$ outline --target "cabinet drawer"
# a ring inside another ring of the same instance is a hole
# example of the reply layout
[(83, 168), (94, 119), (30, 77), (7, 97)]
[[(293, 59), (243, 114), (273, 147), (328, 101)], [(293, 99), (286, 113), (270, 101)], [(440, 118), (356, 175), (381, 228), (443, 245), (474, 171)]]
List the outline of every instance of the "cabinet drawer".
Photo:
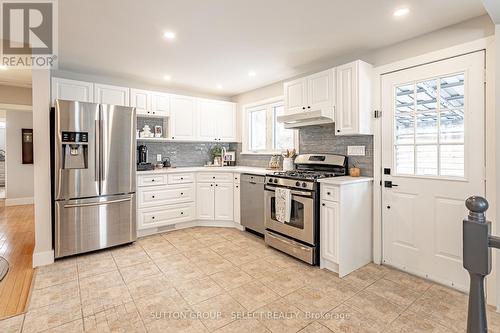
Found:
[(194, 182), (194, 174), (190, 173), (179, 173), (177, 174), (169, 174), (168, 177), (168, 184), (173, 184), (190, 183)]
[(229, 173), (221, 172), (214, 173), (200, 172), (197, 176), (197, 181), (202, 182), (233, 182), (233, 173)]
[(191, 202), (195, 200), (195, 191), (194, 184), (187, 184), (185, 185), (178, 185), (174, 186), (168, 185), (163, 186), (145, 187), (139, 188), (137, 193), (139, 210), (141, 208), (187, 202)]
[(195, 216), (195, 203), (191, 203), (179, 204), (160, 207), (141, 209), (138, 212), (138, 229), (144, 229), (174, 224), (194, 220)]
[(321, 184), (321, 198), (322, 200), (333, 201), (339, 201), (340, 197), (339, 190), (339, 186), (325, 185)]
[(137, 179), (137, 186), (141, 186), (160, 185), (166, 185), (167, 183), (167, 175), (165, 174), (150, 174), (146, 175), (139, 175)]

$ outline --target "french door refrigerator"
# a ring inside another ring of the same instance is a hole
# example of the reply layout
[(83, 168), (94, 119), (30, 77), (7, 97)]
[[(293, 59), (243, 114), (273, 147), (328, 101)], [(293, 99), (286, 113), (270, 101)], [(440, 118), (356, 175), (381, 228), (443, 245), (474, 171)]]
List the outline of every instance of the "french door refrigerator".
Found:
[(132, 242), (136, 240), (136, 200), (135, 196), (136, 178), (136, 115), (135, 108), (109, 105), (57, 100), (52, 116), (52, 127), (53, 217), (53, 230), (55, 257), (57, 258)]

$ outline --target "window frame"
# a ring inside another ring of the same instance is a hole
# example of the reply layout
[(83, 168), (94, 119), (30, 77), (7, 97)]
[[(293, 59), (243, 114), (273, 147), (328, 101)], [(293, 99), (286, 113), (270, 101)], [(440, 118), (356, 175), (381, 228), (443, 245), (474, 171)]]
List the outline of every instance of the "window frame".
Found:
[[(274, 149), (275, 130), (274, 113), (274, 108), (278, 106), (285, 106), (283, 96), (280, 96), (244, 105), (242, 109), (243, 116), (242, 117), (242, 150), (241, 154), (258, 155), (272, 155), (281, 154), (282, 150), (278, 149)], [(250, 150), (251, 136), (250, 125), (251, 127), (250, 116), (251, 113), (262, 109), (266, 109), (266, 148), (261, 150)], [(293, 141), (294, 147), (290, 147), (291, 149), (295, 149), (298, 154), (299, 140), (299, 135), (298, 130), (293, 130)]]

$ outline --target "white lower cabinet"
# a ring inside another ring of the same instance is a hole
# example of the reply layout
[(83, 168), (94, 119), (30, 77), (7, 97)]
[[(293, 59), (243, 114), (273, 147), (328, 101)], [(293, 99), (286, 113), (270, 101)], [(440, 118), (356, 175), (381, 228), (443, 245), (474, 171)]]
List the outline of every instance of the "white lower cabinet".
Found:
[(232, 221), (234, 213), (233, 208), (234, 204), (233, 203), (234, 198), (233, 193), (233, 183), (216, 183), (215, 186), (215, 192), (214, 215), (214, 219), (217, 220)]
[(240, 183), (234, 183), (234, 196), (233, 200), (234, 222), (240, 224), (241, 222), (241, 215), (240, 206), (241, 208), (240, 199)]
[(138, 186), (137, 193), (137, 205), (138, 209), (137, 218), (137, 225), (139, 230), (164, 226), (194, 220), (196, 217), (196, 203), (195, 205), (196, 194), (194, 180), (194, 174), (190, 173), (181, 173), (177, 174), (149, 174), (139, 175), (137, 181)]
[(163, 207), (159, 207), (143, 208), (138, 211), (138, 229), (145, 229), (175, 224), (177, 223), (190, 221), (195, 219), (195, 202), (190, 202), (188, 203), (170, 205)]
[(201, 220), (233, 221), (234, 212), (233, 211), (234, 202), (232, 174), (229, 174), (228, 181), (215, 182), (219, 177), (225, 180), (224, 174), (217, 174), (201, 173), (198, 175), (197, 192), (197, 218)]
[(321, 182), (320, 236), (320, 267), (324, 268), (338, 273), (342, 277), (372, 261), (372, 179), (364, 181), (355, 181), (338, 185), (332, 185)]
[(321, 204), (321, 221), (320, 226), (321, 234), (321, 258), (330, 261), (334, 263), (338, 263), (338, 255), (339, 251), (338, 247), (339, 243), (339, 204), (336, 202), (323, 201)]
[(197, 218), (203, 220), (213, 220), (215, 215), (214, 214), (215, 192), (215, 187), (213, 183), (197, 183)]

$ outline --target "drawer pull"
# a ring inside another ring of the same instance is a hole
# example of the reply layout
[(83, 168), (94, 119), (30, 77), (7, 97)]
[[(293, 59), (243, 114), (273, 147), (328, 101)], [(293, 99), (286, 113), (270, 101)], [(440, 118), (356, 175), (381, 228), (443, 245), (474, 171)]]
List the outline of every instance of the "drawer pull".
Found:
[(185, 213), (181, 211), (180, 214), (183, 215)]
[(181, 192), (180, 195), (183, 195), (185, 193)]
[(218, 184), (214, 185), (217, 186), (218, 186)]
[(239, 188), (237, 185), (236, 188)]
[(152, 196), (153, 200), (155, 197), (153, 194)]
[(182, 177), (180, 177), (180, 180), (184, 180), (184, 178)]
[(215, 179), (217, 177), (214, 176), (211, 178)]
[(322, 206), (325, 206), (325, 203), (322, 203)]
[(152, 179), (151, 182), (154, 182), (155, 180), (156, 179)]
[(327, 195), (331, 195), (331, 192), (327, 192)]
[(155, 218), (153, 215), (152, 217), (153, 221)]

